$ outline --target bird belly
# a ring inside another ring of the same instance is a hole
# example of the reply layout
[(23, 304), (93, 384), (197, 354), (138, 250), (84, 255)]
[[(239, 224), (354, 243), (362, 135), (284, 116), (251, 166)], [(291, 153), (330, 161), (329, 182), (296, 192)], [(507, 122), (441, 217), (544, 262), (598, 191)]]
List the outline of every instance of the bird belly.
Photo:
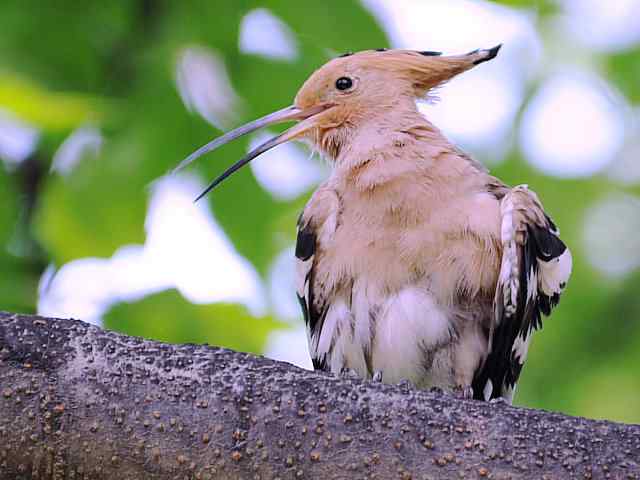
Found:
[(323, 330), (327, 346), (330, 334), (332, 347), (328, 352), (331, 370), (337, 374), (345, 368), (353, 370), (364, 378), (371, 378), (374, 373), (380, 372), (384, 383), (398, 383), (406, 379), (419, 388), (435, 386), (447, 389), (455, 387), (455, 377), (453, 365), (453, 351), (455, 335), (446, 308), (438, 305), (435, 298), (425, 287), (407, 286), (395, 292), (381, 296), (375, 287), (361, 280), (354, 283), (350, 298), (350, 306), (345, 298), (333, 304), (328, 311)]
[(415, 286), (404, 288), (389, 296), (384, 303), (375, 322), (375, 336), (373, 340), (371, 364), (374, 371), (381, 371), (384, 383), (398, 383), (403, 380), (408, 380), (418, 387), (423, 388), (436, 385), (441, 387), (454, 386), (454, 378), (452, 356), (452, 344), (454, 337), (446, 309), (437, 304), (434, 296), (426, 289)]

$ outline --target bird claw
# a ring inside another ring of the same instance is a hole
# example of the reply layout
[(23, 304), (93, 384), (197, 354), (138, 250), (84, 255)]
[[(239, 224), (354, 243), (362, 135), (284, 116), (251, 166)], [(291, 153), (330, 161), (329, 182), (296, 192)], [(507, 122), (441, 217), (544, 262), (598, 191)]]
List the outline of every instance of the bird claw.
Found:
[(375, 370), (372, 376), (372, 381), (378, 383), (382, 383), (383, 376), (382, 371), (378, 370)]
[(495, 404), (510, 405), (504, 397), (497, 397), (492, 399), (490, 399), (488, 403)]
[(462, 399), (473, 399), (473, 389), (471, 385), (461, 386), (463, 385), (459, 385), (455, 387), (453, 391), (456, 396)]
[(404, 390), (411, 390), (415, 389), (415, 387), (412, 382), (407, 379), (402, 379), (398, 384), (399, 387)]

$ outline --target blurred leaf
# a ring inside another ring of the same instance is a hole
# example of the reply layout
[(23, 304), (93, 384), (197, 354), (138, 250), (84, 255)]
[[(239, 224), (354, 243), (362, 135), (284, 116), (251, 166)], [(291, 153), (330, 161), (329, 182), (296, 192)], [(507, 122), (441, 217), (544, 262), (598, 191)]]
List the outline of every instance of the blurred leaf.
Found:
[(98, 122), (102, 116), (101, 110), (103, 101), (82, 94), (66, 93), (53, 93), (25, 79), (5, 74), (0, 76), (0, 105), (4, 108), (10, 110), (20, 118), (36, 127), (52, 130), (68, 130), (88, 122)]
[[(10, 66), (12, 70), (23, 73), (55, 90), (87, 92), (102, 94), (110, 90), (110, 71), (118, 64), (120, 49), (131, 45), (133, 39), (126, 35), (137, 15), (143, 14), (140, 6), (145, 2), (93, 2), (79, 3), (73, 0), (60, 0), (53, 3), (26, 3), (19, 0), (3, 0), (0, 18), (0, 65)], [(130, 41), (130, 45), (121, 45), (122, 41)]]
[(78, 165), (69, 177), (51, 175), (42, 193), (35, 219), (36, 232), (39, 239), (52, 256), (55, 262), (60, 265), (74, 259), (90, 256), (110, 257), (119, 246), (132, 243), (144, 244), (144, 228), (145, 210), (148, 193), (144, 179), (140, 179), (141, 172), (133, 168), (129, 175), (122, 165), (131, 157), (131, 164), (135, 165), (136, 154), (135, 145), (130, 145), (128, 150), (95, 158), (87, 158)]
[[(319, 67), (333, 56), (342, 54), (347, 51), (355, 51), (388, 47), (389, 43), (384, 32), (371, 13), (358, 2), (348, 2), (337, 0), (327, 0), (323, 2), (293, 2), (286, 0), (269, 0), (260, 4), (270, 9), (278, 16), (287, 23), (292, 30), (298, 34), (302, 49), (302, 57), (301, 62), (308, 68), (315, 69)], [(320, 62), (316, 63), (317, 58)]]
[(609, 80), (612, 82), (626, 95), (630, 102), (635, 103), (640, 102), (640, 47), (635, 47), (637, 48), (609, 55), (605, 57), (605, 67), (609, 76)]
[(19, 211), (17, 199), (17, 193), (13, 187), (11, 177), (0, 165), (0, 291), (0, 309), (21, 312), (33, 312), (36, 298), (38, 274), (26, 270), (26, 264), (13, 256), (8, 250), (8, 246), (16, 230), (16, 222), (19, 216)]
[(570, 397), (573, 401), (573, 406), (569, 411), (578, 413), (589, 418), (595, 418), (637, 424), (640, 420), (640, 397), (638, 393), (640, 389), (640, 379), (636, 370), (629, 368), (630, 358), (616, 358), (615, 361), (606, 363), (593, 370), (584, 370), (577, 380)]
[(519, 8), (532, 10), (541, 16), (544, 17), (556, 14), (560, 10), (560, 6), (557, 1), (553, 0), (491, 0), (495, 3), (514, 8)]
[(270, 317), (255, 318), (243, 306), (234, 304), (195, 305), (188, 302), (175, 290), (165, 292), (150, 296), (136, 303), (122, 303), (113, 307), (104, 318), (104, 327), (125, 333), (175, 343), (204, 343), (252, 353), (262, 353), (268, 334), (274, 330), (286, 326)]
[(35, 309), (39, 276), (39, 272), (35, 272), (28, 269), (26, 263), (12, 257), (0, 255), (0, 271), (3, 273), (0, 276), (0, 310), (4, 310), (23, 313), (35, 313)]
[(14, 231), (16, 219), (18, 218), (17, 193), (11, 183), (11, 179), (0, 162), (0, 205), (2, 206), (0, 209), (0, 242), (1, 252), (5, 253), (8, 241)]

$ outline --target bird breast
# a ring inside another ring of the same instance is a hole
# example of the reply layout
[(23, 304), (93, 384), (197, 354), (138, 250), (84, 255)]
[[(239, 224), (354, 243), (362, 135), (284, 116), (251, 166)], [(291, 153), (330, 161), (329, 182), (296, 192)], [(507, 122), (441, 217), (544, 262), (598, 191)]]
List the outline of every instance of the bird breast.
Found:
[(371, 278), (382, 292), (395, 293), (407, 286), (419, 284), (433, 294), (439, 303), (450, 304), (460, 291), (472, 296), (479, 291), (491, 293), (495, 288), (501, 260), (499, 202), (488, 194), (478, 193), (461, 197), (454, 201), (432, 200), (427, 203), (406, 195), (403, 202), (390, 203), (389, 197), (370, 195), (366, 198), (358, 198), (354, 195), (343, 195), (333, 234), (328, 241), (322, 242), (317, 261), (317, 273), (325, 285), (344, 285), (363, 277)]

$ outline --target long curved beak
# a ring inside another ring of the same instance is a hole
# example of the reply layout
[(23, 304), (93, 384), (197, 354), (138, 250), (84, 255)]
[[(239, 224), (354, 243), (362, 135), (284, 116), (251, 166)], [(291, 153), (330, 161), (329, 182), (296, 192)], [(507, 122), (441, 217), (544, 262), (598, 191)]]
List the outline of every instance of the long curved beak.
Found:
[(332, 106), (325, 104), (303, 110), (295, 106), (290, 106), (277, 111), (239, 127), (211, 141), (188, 156), (174, 169), (172, 173), (179, 171), (203, 155), (227, 143), (244, 135), (265, 127), (279, 123), (290, 121), (301, 121), (297, 125), (261, 144), (225, 171), (217, 178), (196, 198), (196, 202), (236, 171), (261, 154), (278, 145), (301, 136), (314, 126), (312, 120), (313, 116), (326, 110)]

